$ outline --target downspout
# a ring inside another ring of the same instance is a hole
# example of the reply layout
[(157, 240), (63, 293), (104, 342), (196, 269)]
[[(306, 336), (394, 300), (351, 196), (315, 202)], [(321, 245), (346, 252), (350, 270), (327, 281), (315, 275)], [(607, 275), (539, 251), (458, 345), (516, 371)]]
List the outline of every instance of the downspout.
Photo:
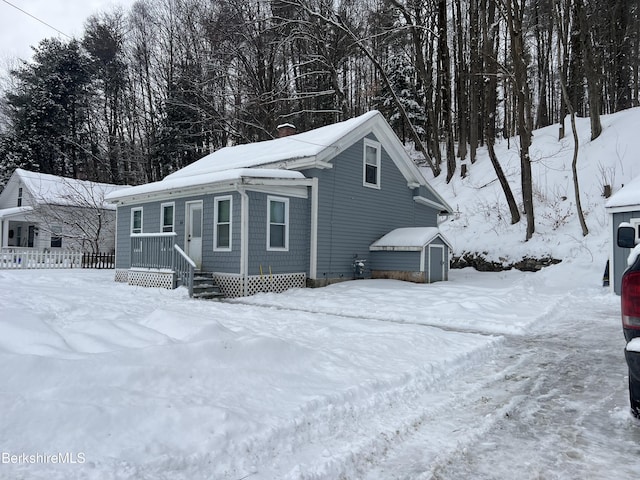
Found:
[(311, 188), (311, 214), (310, 237), (310, 279), (315, 281), (317, 278), (317, 262), (318, 230), (318, 178), (313, 176)]
[(241, 244), (240, 265), (240, 274), (243, 286), (243, 296), (248, 296), (248, 262), (249, 228), (249, 198), (245, 190), (242, 186), (237, 184), (236, 189), (241, 197), (241, 225), (240, 240)]

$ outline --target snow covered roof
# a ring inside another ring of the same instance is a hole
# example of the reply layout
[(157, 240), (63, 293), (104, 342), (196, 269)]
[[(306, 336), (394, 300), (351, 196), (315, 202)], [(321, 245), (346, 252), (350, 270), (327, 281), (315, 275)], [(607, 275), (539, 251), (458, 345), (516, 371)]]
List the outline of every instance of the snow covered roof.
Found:
[(3, 219), (15, 216), (19, 216), (26, 213), (33, 211), (33, 207), (29, 206), (23, 206), (19, 207), (13, 207), (4, 209), (0, 209), (0, 219)]
[(286, 161), (305, 159), (321, 156), (333, 156), (337, 152), (335, 144), (353, 130), (375, 117), (381, 114), (377, 111), (371, 111), (358, 117), (315, 129), (310, 131), (271, 140), (222, 148), (183, 168), (169, 175), (165, 179), (179, 178), (239, 168), (256, 167)]
[[(126, 186), (87, 181), (29, 171), (17, 168), (14, 173), (23, 185), (27, 188), (36, 204), (67, 205), (79, 206), (86, 205), (93, 205), (97, 202), (102, 202), (107, 194), (127, 187)], [(107, 208), (114, 208), (106, 203), (101, 206)]]
[[(431, 192), (436, 201), (437, 208), (452, 211), (451, 207), (428, 183), (380, 112), (374, 110), (348, 120), (301, 133), (271, 140), (222, 148), (183, 168), (167, 176), (163, 180), (146, 185), (135, 187), (125, 192), (116, 192), (106, 197), (111, 201), (137, 201), (142, 196), (149, 198), (167, 193), (174, 194), (176, 189), (182, 192), (200, 190), (211, 184), (253, 176), (279, 178), (306, 178), (301, 173), (285, 174), (284, 171), (298, 171), (310, 168), (327, 168), (331, 166), (328, 162), (366, 135), (373, 133), (385, 148), (411, 188), (423, 185)], [(253, 172), (260, 168), (260, 173)]]
[(605, 206), (608, 210), (617, 209), (622, 209), (625, 207), (640, 207), (640, 176), (637, 176), (614, 194), (606, 201)]
[(177, 193), (186, 190), (191, 190), (225, 182), (232, 183), (238, 182), (244, 178), (263, 179), (281, 179), (286, 180), (305, 179), (305, 177), (301, 172), (278, 169), (244, 168), (215, 172), (203, 173), (196, 176), (180, 177), (173, 177), (170, 175), (159, 181), (128, 188), (123, 190), (113, 192), (105, 198), (109, 201), (114, 201), (156, 194), (166, 192), (173, 192)]
[(440, 237), (445, 244), (451, 248), (450, 244), (441, 233), (437, 227), (407, 227), (393, 230), (371, 244), (370, 250), (374, 251), (379, 250), (394, 250), (417, 251), (422, 250), (424, 246), (433, 241), (436, 237)]

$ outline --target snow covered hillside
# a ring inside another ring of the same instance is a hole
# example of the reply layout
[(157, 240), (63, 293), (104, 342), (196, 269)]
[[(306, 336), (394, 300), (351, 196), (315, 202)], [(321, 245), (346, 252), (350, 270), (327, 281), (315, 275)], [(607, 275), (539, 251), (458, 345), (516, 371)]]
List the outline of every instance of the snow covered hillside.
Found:
[[(531, 150), (536, 226), (536, 232), (532, 241), (524, 242), (526, 223), (524, 218), (517, 225), (510, 225), (509, 209), (485, 148), (479, 149), (477, 161), (469, 167), (469, 175), (463, 179), (457, 174), (448, 185), (444, 174), (434, 179), (428, 169), (422, 171), (437, 190), (457, 212), (440, 227), (452, 243), (457, 256), (465, 252), (483, 253), (488, 260), (509, 264), (525, 257), (541, 258), (550, 256), (562, 260), (580, 258), (599, 262), (603, 267), (609, 252), (608, 221), (604, 208), (604, 185), (610, 185), (614, 193), (634, 177), (640, 174), (638, 125), (640, 125), (640, 107), (602, 117), (603, 132), (600, 137), (591, 142), (589, 118), (576, 118), (580, 144), (579, 148), (578, 171), (582, 205), (590, 235), (583, 237), (577, 217), (571, 165), (573, 156), (573, 141), (569, 116), (565, 121), (566, 138), (558, 141), (558, 124), (534, 131)], [(509, 141), (503, 139), (495, 144), (496, 153), (507, 176), (517, 202), (521, 205), (520, 162), (517, 138)]]

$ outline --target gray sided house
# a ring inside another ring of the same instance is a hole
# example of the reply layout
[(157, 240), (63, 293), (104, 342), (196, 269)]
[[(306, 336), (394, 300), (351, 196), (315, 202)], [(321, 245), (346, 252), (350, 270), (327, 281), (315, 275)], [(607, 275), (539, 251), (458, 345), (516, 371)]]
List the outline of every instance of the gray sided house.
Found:
[(636, 230), (636, 242), (640, 242), (640, 175), (631, 181), (609, 198), (606, 203), (606, 209), (610, 216), (611, 236), (611, 247), (609, 263), (609, 271), (610, 285), (616, 294), (620, 294), (621, 288), (622, 275), (627, 267), (627, 259), (632, 249), (618, 247), (617, 242), (617, 230), (621, 223), (627, 223), (632, 225)]
[[(373, 111), (362, 116), (307, 132), (258, 143), (223, 148), (166, 177), (161, 181), (113, 193), (107, 198), (117, 205), (116, 280), (130, 283), (171, 287), (176, 285), (176, 258), (189, 258), (199, 271), (210, 273), (226, 296), (242, 296), (264, 291), (282, 291), (290, 287), (317, 286), (364, 276), (404, 278), (425, 282), (447, 279), (449, 246), (437, 229), (439, 216), (451, 213), (451, 208), (429, 185), (381, 114)], [(410, 246), (400, 230), (385, 240), (383, 249), (374, 243), (395, 230), (420, 227), (420, 233), (405, 231), (410, 237)]]
[(20, 249), (51, 251), (66, 249), (81, 251), (113, 252), (115, 245), (115, 226), (116, 214), (114, 206), (104, 202), (105, 195), (124, 188), (123, 186), (86, 181), (28, 171), (23, 169), (16, 169), (0, 194), (0, 248), (13, 250)]

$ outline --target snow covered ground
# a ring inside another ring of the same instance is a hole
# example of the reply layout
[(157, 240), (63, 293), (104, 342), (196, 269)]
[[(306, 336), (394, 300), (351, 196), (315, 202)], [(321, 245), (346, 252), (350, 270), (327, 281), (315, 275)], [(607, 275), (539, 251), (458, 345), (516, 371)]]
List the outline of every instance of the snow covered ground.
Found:
[[(581, 144), (579, 170), (583, 202), (590, 234), (583, 238), (576, 219), (571, 173), (572, 138), (557, 141), (557, 126), (536, 131), (532, 150), (537, 234), (524, 243), (524, 223), (510, 225), (502, 194), (483, 150), (467, 178), (445, 183), (443, 174), (431, 182), (458, 212), (441, 226), (457, 252), (481, 252), (489, 259), (507, 264), (526, 256), (552, 255), (563, 262), (536, 273), (453, 270), (449, 282), (421, 285), (385, 280), (352, 281), (320, 289), (305, 289), (221, 302), (191, 301), (184, 289), (172, 291), (131, 287), (113, 282), (113, 271), (51, 270), (0, 271), (0, 479), (142, 479), (289, 480), (484, 479), (585, 479), (636, 478), (640, 469), (640, 423), (630, 417), (618, 298), (600, 285), (609, 249), (609, 228), (601, 192), (606, 183), (615, 191), (638, 173), (640, 108), (603, 117), (604, 134), (597, 141), (589, 141), (588, 119), (579, 119)], [(516, 195), (520, 199), (517, 141), (499, 143), (495, 148)]]
[[(629, 478), (640, 470), (640, 425), (629, 417), (617, 298), (600, 286), (600, 265), (565, 263), (537, 273), (453, 271), (451, 282), (423, 286), (387, 280), (352, 281), (316, 290), (295, 290), (220, 303), (190, 300), (184, 289), (172, 291), (131, 287), (113, 282), (113, 271), (0, 271), (0, 410), (0, 478), (356, 479), (489, 478), (532, 478)], [(55, 455), (78, 463), (50, 463)]]

